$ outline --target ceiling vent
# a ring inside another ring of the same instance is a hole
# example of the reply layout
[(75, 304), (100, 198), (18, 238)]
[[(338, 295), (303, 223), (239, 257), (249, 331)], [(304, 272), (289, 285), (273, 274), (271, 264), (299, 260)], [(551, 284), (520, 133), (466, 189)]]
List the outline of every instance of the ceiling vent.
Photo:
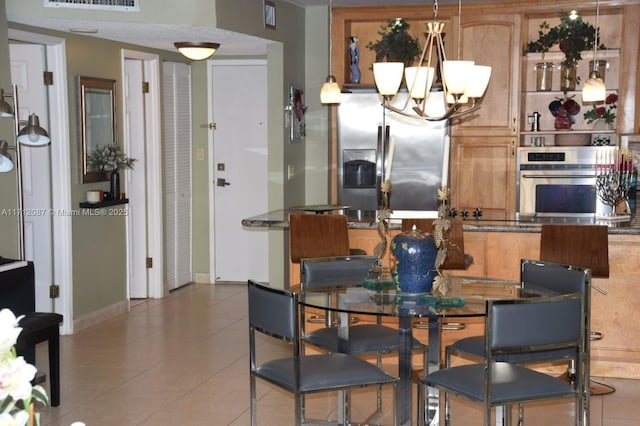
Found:
[(139, 6), (140, 0), (44, 0), (44, 7), (78, 8), (79, 9), (105, 10), (118, 11), (139, 12), (140, 8)]

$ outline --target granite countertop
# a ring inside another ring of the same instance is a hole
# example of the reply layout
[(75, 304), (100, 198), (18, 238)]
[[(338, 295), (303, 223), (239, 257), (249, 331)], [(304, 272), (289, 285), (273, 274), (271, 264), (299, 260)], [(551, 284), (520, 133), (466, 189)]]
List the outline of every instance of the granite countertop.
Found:
[[(620, 221), (598, 220), (592, 216), (561, 218), (557, 217), (519, 218), (512, 214), (494, 213), (488, 212), (483, 214), (477, 219), (473, 217), (464, 219), (463, 230), (469, 232), (540, 232), (541, 226), (546, 223), (587, 224), (609, 225), (611, 234), (640, 234), (640, 215), (633, 216), (632, 220)], [(242, 219), (242, 225), (247, 227), (276, 228), (289, 229), (288, 215), (293, 212), (312, 212), (316, 210), (303, 207), (295, 207), (290, 209), (277, 210)], [(348, 220), (349, 229), (376, 229), (376, 211), (362, 211), (354, 212), (346, 208), (330, 209), (335, 213), (347, 214)], [(401, 229), (401, 218), (391, 218), (388, 229), (394, 230)], [(417, 214), (412, 217), (427, 217), (423, 215)], [(436, 212), (423, 212), (428, 215)]]

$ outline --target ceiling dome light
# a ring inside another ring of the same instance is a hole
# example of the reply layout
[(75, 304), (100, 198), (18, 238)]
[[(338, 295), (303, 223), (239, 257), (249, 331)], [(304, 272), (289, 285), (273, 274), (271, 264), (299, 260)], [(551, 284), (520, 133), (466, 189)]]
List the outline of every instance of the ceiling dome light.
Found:
[(197, 61), (207, 59), (213, 55), (220, 46), (220, 43), (204, 42), (175, 42), (174, 45), (179, 51), (182, 55), (191, 60)]

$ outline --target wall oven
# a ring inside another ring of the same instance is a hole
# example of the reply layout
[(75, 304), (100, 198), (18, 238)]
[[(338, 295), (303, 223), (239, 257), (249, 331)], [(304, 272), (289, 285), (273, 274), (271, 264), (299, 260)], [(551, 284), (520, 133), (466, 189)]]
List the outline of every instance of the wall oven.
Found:
[(568, 147), (554, 146), (546, 147), (520, 148), (517, 164), (517, 211), (519, 217), (591, 217), (605, 214), (611, 210), (598, 199), (595, 187), (595, 169), (596, 155), (602, 156), (606, 155), (606, 151), (614, 151), (615, 147), (587, 146), (572, 146)]

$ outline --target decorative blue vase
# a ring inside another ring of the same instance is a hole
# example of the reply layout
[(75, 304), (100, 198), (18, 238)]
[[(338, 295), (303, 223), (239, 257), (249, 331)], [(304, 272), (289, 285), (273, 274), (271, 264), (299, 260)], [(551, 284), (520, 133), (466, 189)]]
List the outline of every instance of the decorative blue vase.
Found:
[(432, 235), (415, 229), (396, 235), (392, 240), (391, 247), (393, 257), (392, 276), (397, 288), (404, 293), (427, 293), (431, 292), (434, 280), (437, 275), (435, 263), (438, 250)]

